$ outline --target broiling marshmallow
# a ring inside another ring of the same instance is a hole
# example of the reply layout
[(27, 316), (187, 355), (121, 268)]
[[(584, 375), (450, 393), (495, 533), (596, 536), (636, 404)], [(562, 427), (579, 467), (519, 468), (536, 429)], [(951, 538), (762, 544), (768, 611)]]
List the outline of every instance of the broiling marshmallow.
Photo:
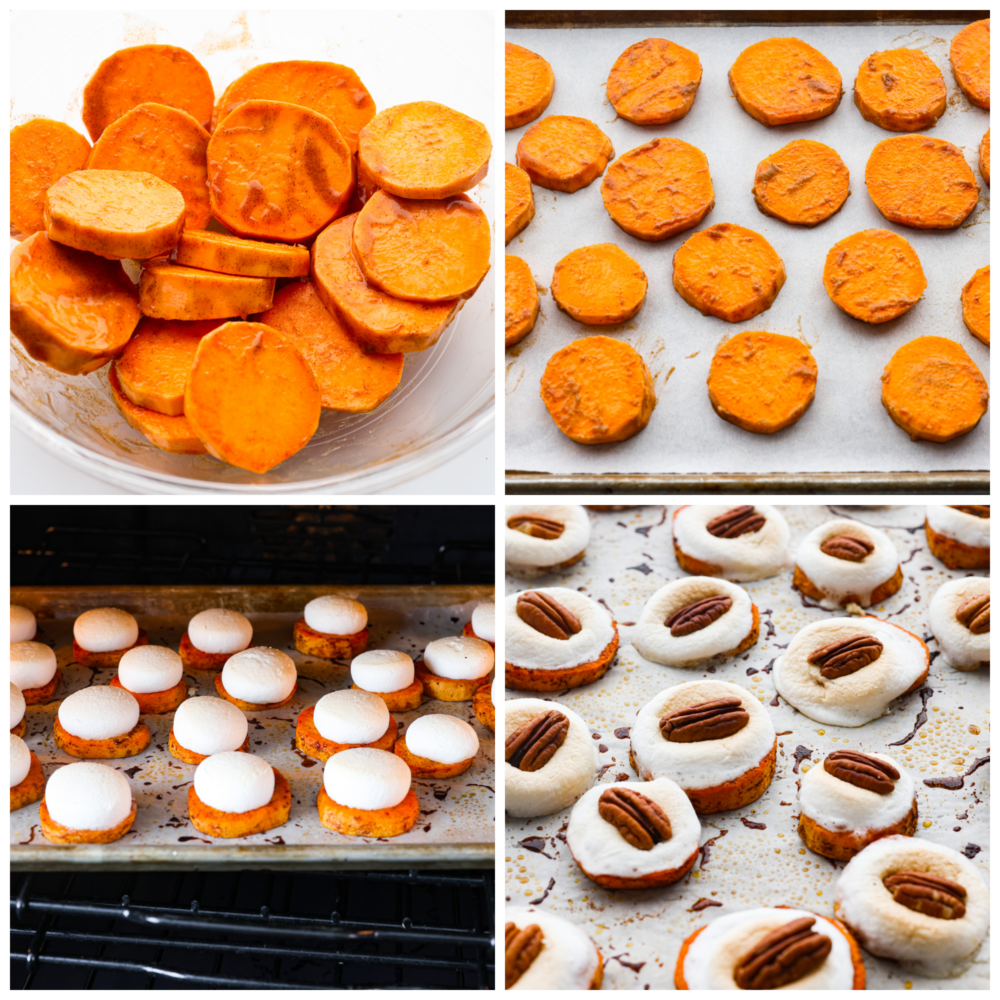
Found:
[(363, 605), (356, 601), (334, 595), (327, 595), (312, 600), (305, 606), (304, 613), (306, 624), (315, 631), (330, 635), (343, 636), (355, 635), (366, 627), (368, 618), (367, 611)]
[(183, 666), (179, 654), (166, 647), (147, 645), (132, 648), (123, 655), (119, 663), (118, 678), (123, 687), (133, 693), (149, 693), (166, 691), (174, 687), (180, 682), (183, 675)]
[(939, 645), (944, 659), (949, 665), (959, 670), (973, 670), (990, 660), (990, 631), (975, 633), (958, 619), (957, 614), (961, 607), (978, 598), (990, 598), (990, 578), (972, 576), (950, 581), (938, 588), (931, 601), (928, 612), (928, 619), (931, 630)]
[(36, 633), (36, 620), (32, 611), (26, 607), (10, 604), (10, 643), (32, 640)]
[(488, 642), (496, 642), (496, 608), (494, 602), (480, 604), (474, 609), (471, 618), (472, 629), (477, 637)]
[(472, 680), (487, 675), (493, 667), (495, 658), (493, 648), (483, 639), (466, 636), (440, 638), (429, 643), (424, 652), (424, 660), (430, 671), (440, 677), (451, 679)]
[(18, 726), (24, 717), (26, 708), (25, 700), (21, 691), (14, 683), (10, 683), (10, 730)]
[(129, 732), (138, 724), (140, 712), (137, 700), (127, 691), (121, 688), (109, 686), (93, 686), (75, 692), (62, 701), (58, 710), (58, 721), (67, 733), (86, 740), (106, 740)]
[(354, 658), (351, 664), (351, 673), (352, 681), (365, 691), (386, 693), (401, 690), (412, 684), (415, 676), (413, 660), (410, 656), (403, 652), (395, 650), (370, 650)]
[(188, 625), (188, 637), (195, 648), (205, 653), (216, 654), (234, 653), (246, 649), (251, 642), (253, 630), (250, 621), (241, 613), (226, 609), (216, 608), (200, 612), (191, 619)]
[(31, 764), (31, 757), (30, 752), (24, 741), (14, 734), (10, 734), (10, 787), (13, 788), (21, 783), (27, 777)]
[(359, 747), (346, 750), (329, 757), (324, 769), (324, 787), (328, 796), (336, 803), (351, 808), (370, 810), (390, 808), (402, 802), (410, 788), (411, 772), (406, 763), (393, 753), (371, 748)]
[(194, 786), (197, 796), (204, 804), (226, 813), (241, 813), (256, 809), (269, 802), (274, 792), (275, 780), (273, 768), (264, 760), (252, 754), (233, 751), (225, 751), (209, 756), (197, 766), (194, 777)]
[(41, 643), (32, 641), (23, 641), (10, 644), (10, 679), (21, 691), (43, 687), (51, 681), (56, 672), (57, 666), (56, 655), (51, 648)]
[(282, 651), (268, 647), (255, 647), (235, 654), (226, 662), (221, 675), (223, 685), (228, 693), (239, 700), (256, 704), (273, 704), (283, 701), (291, 695), (296, 683), (297, 673), (294, 661)]
[(479, 739), (471, 725), (462, 719), (448, 715), (424, 715), (411, 723), (405, 734), (406, 747), (412, 755), (429, 759), (444, 764), (454, 764), (473, 758), (479, 749)]
[(46, 785), (44, 802), (52, 819), (66, 828), (82, 830), (107, 830), (116, 827), (128, 817), (132, 807), (132, 794), (128, 780), (123, 773), (107, 765), (94, 762), (78, 762), (61, 767), (52, 774)]
[(85, 612), (76, 619), (73, 627), (74, 637), (79, 646), (86, 651), (95, 653), (115, 651), (133, 646), (139, 638), (139, 628), (135, 618), (128, 612), (115, 608), (97, 608)]
[(346, 689), (324, 695), (315, 705), (313, 720), (316, 729), (324, 738), (338, 743), (361, 744), (371, 743), (381, 738), (389, 728), (390, 714), (383, 699), (365, 690)]
[(174, 714), (173, 731), (176, 742), (186, 749), (202, 755), (211, 755), (226, 751), (235, 751), (242, 746), (248, 735), (248, 723), (246, 717), (235, 705), (219, 697), (201, 696), (188, 699), (179, 705)]

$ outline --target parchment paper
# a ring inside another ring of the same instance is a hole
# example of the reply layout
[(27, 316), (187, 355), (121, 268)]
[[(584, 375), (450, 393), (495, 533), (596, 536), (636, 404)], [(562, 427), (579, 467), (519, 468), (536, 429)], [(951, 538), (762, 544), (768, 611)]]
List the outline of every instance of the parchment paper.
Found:
[[(901, 591), (869, 612), (922, 636), (932, 652), (926, 722), (909, 741), (897, 746), (915, 726), (922, 700), (916, 692), (898, 701), (887, 716), (854, 729), (813, 722), (776, 697), (769, 667), (799, 629), (813, 622), (841, 615), (805, 606), (791, 586), (792, 570), (769, 580), (743, 584), (760, 610), (760, 639), (747, 653), (714, 667), (670, 668), (643, 659), (630, 644), (633, 628), (648, 598), (665, 582), (686, 576), (676, 564), (671, 543), (671, 508), (649, 506), (630, 511), (591, 514), (594, 530), (584, 558), (565, 575), (528, 582), (507, 577), (507, 594), (536, 586), (567, 586), (607, 603), (619, 625), (620, 645), (617, 660), (601, 681), (552, 697), (585, 718), (599, 747), (600, 784), (637, 779), (628, 758), (630, 727), (640, 707), (663, 689), (685, 681), (712, 679), (737, 683), (754, 694), (767, 709), (779, 738), (776, 778), (761, 798), (741, 810), (700, 817), (708, 853), (682, 881), (661, 889), (606, 891), (590, 881), (576, 866), (564, 838), (570, 809), (551, 816), (506, 822), (505, 895), (513, 906), (541, 900), (540, 907), (580, 924), (596, 942), (606, 960), (604, 989), (673, 989), (673, 971), (682, 942), (697, 929), (727, 913), (762, 906), (791, 905), (832, 917), (834, 886), (844, 866), (808, 851), (798, 836), (796, 749), (811, 752), (800, 764), (807, 769), (837, 748), (880, 751), (899, 761), (916, 782), (919, 814), (917, 836), (967, 853), (986, 880), (989, 874), (988, 763), (966, 778), (962, 790), (929, 788), (922, 779), (961, 774), (989, 753), (989, 671), (959, 672), (941, 662), (927, 623), (927, 604), (944, 581), (969, 574), (947, 570), (927, 549), (922, 507), (869, 508), (813, 506), (781, 507), (792, 529), (791, 553), (809, 530), (833, 516), (849, 516), (886, 530), (899, 552), (905, 579)], [(988, 989), (988, 938), (970, 969), (957, 979), (933, 980), (905, 974), (893, 963), (863, 953), (870, 989)], [(507, 690), (508, 701), (533, 694)], [(699, 900), (711, 901), (705, 909), (692, 910)]]
[[(966, 331), (961, 314), (960, 289), (989, 258), (989, 190), (978, 171), (978, 151), (990, 114), (971, 105), (955, 83), (948, 58), (951, 38), (962, 25), (935, 25), (929, 28), (872, 24), (831, 26), (664, 27), (507, 30), (507, 39), (542, 54), (553, 66), (556, 90), (545, 114), (579, 115), (595, 122), (613, 142), (616, 157), (660, 135), (684, 139), (706, 152), (715, 191), (715, 205), (702, 224), (659, 243), (646, 243), (625, 233), (612, 222), (601, 201), (600, 179), (570, 195), (534, 185), (535, 218), (505, 250), (526, 260), (540, 289), (541, 313), (533, 333), (506, 354), (506, 469), (566, 473), (727, 473), (973, 470), (988, 469), (988, 414), (974, 431), (946, 444), (912, 441), (888, 416), (881, 403), (881, 372), (898, 347), (921, 335), (943, 336), (959, 342), (988, 379), (989, 349)], [(982, 189), (979, 203), (962, 227), (949, 231), (921, 231), (888, 223), (871, 202), (864, 184), (864, 169), (873, 146), (894, 134), (864, 120), (853, 103), (853, 83), (861, 62), (875, 51), (898, 47), (921, 48), (941, 70), (950, 95), (945, 113), (926, 134), (953, 142), (963, 151)], [(643, 356), (653, 376), (659, 402), (646, 429), (626, 442), (595, 446), (577, 445), (558, 430), (539, 399), (540, 378), (551, 355), (572, 340), (602, 334), (623, 338)], [(721, 420), (711, 408), (705, 382), (717, 345), (742, 330), (763, 330), (799, 337), (811, 347), (819, 372), (814, 403), (798, 423), (773, 435), (756, 435)], [(770, 309), (740, 324), (703, 316), (681, 298), (672, 286), (673, 253), (695, 232), (721, 222), (740, 224), (763, 235), (783, 259), (788, 279)], [(728, 85), (728, 70), (741, 51), (754, 42), (779, 35), (797, 36), (817, 48), (840, 69), (845, 93), (835, 113), (818, 121), (768, 128), (740, 109)], [(827, 252), (841, 238), (867, 228), (886, 228), (902, 235), (917, 250), (928, 284), (923, 300), (897, 320), (876, 326), (851, 319), (829, 300), (821, 279)], [(683, 119), (667, 125), (639, 126), (616, 117), (604, 90), (613, 61), (630, 45), (647, 37), (665, 37), (698, 53), (704, 74), (693, 108)], [(838, 151), (851, 173), (851, 193), (840, 213), (811, 229), (790, 225), (760, 213), (751, 194), (757, 163), (799, 137), (823, 142)], [(613, 327), (586, 327), (559, 310), (548, 291), (556, 262), (575, 248), (604, 242), (616, 243), (642, 266), (649, 283), (646, 301), (632, 321)], [(517, 142), (530, 125), (506, 132), (506, 160), (514, 164)]]

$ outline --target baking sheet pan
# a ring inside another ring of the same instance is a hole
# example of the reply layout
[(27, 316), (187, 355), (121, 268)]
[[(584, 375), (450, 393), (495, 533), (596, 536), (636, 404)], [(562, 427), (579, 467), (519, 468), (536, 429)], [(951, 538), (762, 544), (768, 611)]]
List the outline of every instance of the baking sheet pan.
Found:
[[(540, 578), (535, 585), (573, 587), (608, 605), (619, 626), (621, 644), (616, 662), (602, 680), (552, 697), (585, 718), (598, 743), (601, 785), (637, 778), (628, 760), (628, 729), (640, 707), (661, 690), (678, 682), (710, 678), (740, 684), (764, 704), (779, 736), (776, 777), (762, 798), (740, 810), (702, 817), (704, 853), (688, 876), (668, 888), (610, 892), (589, 881), (574, 863), (564, 838), (570, 809), (544, 818), (506, 821), (505, 895), (513, 906), (533, 902), (584, 927), (606, 957), (604, 989), (673, 989), (673, 970), (683, 940), (717, 916), (757, 906), (788, 904), (832, 916), (833, 888), (843, 866), (808, 851), (797, 835), (797, 767), (808, 767), (836, 748), (889, 753), (908, 770), (918, 787), (918, 836), (966, 853), (988, 881), (989, 871), (989, 766), (981, 766), (956, 790), (927, 787), (922, 779), (963, 774), (989, 753), (989, 669), (961, 673), (942, 663), (927, 624), (927, 604), (941, 583), (967, 573), (947, 570), (927, 549), (921, 506), (874, 508), (811, 505), (782, 508), (792, 530), (791, 553), (810, 529), (834, 516), (849, 516), (887, 531), (899, 551), (905, 581), (899, 593), (869, 611), (925, 638), (934, 657), (924, 691), (901, 699), (887, 716), (855, 729), (816, 723), (776, 698), (769, 667), (797, 630), (834, 614), (807, 605), (791, 587), (791, 570), (772, 579), (744, 584), (761, 613), (760, 641), (746, 654), (709, 668), (671, 668), (645, 661), (630, 644), (633, 628), (647, 599), (665, 582), (686, 576), (676, 564), (671, 543), (671, 507), (648, 506), (628, 511), (591, 513), (593, 532), (584, 559), (564, 575)], [(988, 989), (988, 937), (970, 969), (956, 980), (933, 980), (905, 974), (894, 965), (863, 952), (870, 989)], [(530, 583), (508, 576), (507, 594), (531, 587)], [(927, 721), (907, 740), (925, 708)], [(533, 695), (508, 689), (507, 700)]]
[[(54, 703), (28, 707), (26, 742), (41, 760), (47, 778), (57, 766), (76, 760), (55, 747), (51, 726), (61, 699), (84, 686), (109, 683), (116, 671), (85, 668), (72, 663), (72, 622), (81, 613), (91, 607), (116, 606), (132, 612), (153, 643), (176, 648), (192, 614), (210, 607), (226, 607), (246, 613), (254, 626), (254, 644), (280, 647), (296, 660), (300, 684), (292, 702), (280, 708), (248, 715), (251, 748), (284, 774), (292, 789), (292, 812), (288, 823), (268, 832), (231, 840), (206, 837), (189, 824), (186, 798), (196, 768), (170, 757), (166, 745), (173, 714), (142, 716), (153, 734), (150, 746), (142, 754), (109, 763), (128, 775), (139, 810), (132, 831), (110, 845), (61, 847), (49, 844), (39, 832), (37, 803), (11, 814), (11, 866), (18, 869), (123, 868), (138, 864), (146, 868), (341, 868), (362, 863), (367, 869), (411, 867), (492, 867), (494, 855), (494, 738), (475, 718), (470, 702), (448, 703), (426, 698), (419, 710), (393, 714), (402, 732), (419, 714), (450, 714), (471, 722), (480, 738), (480, 749), (470, 770), (452, 780), (413, 780), (421, 811), (416, 827), (392, 839), (352, 838), (329, 831), (320, 824), (315, 801), (322, 781), (323, 763), (304, 756), (293, 747), (297, 715), (329, 691), (350, 687), (349, 662), (308, 657), (295, 650), (291, 628), (308, 600), (328, 592), (359, 599), (369, 611), (370, 648), (398, 648), (417, 657), (431, 639), (459, 634), (477, 603), (493, 599), (493, 587), (290, 586), (205, 587), (159, 587), (11, 588), (11, 602), (31, 607), (39, 618), (40, 640), (54, 647), (63, 677)], [(191, 694), (215, 695), (213, 672), (184, 670)]]

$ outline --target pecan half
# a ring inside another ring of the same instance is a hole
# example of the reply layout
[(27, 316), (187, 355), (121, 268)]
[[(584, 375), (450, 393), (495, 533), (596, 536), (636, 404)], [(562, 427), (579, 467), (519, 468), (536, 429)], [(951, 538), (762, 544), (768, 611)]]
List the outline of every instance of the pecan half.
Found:
[(990, 598), (989, 594), (971, 598), (962, 604), (956, 611), (956, 617), (959, 622), (964, 625), (974, 634), (990, 633)]
[(838, 750), (828, 755), (823, 762), (824, 769), (833, 776), (852, 785), (883, 795), (893, 792), (895, 781), (899, 779), (900, 775), (897, 769), (889, 763), (856, 751)]
[(671, 825), (668, 818), (657, 804), (633, 788), (609, 788), (600, 795), (598, 808), (600, 816), (618, 829), (623, 838), (632, 846), (644, 851), (651, 850), (655, 844), (669, 840), (672, 835)]
[(506, 988), (510, 989), (528, 969), (540, 952), (543, 944), (543, 933), (536, 923), (519, 930), (513, 922), (506, 922), (505, 927), (505, 978)]
[(717, 595), (697, 601), (682, 608), (673, 614), (665, 623), (670, 629), (671, 635), (676, 637), (690, 634), (706, 627), (724, 615), (732, 605), (732, 599), (727, 595)]
[(565, 524), (558, 520), (535, 514), (521, 515), (510, 518), (507, 523), (508, 527), (534, 537), (550, 540), (559, 538), (565, 530)]
[(734, 538), (746, 533), (755, 532), (761, 529), (766, 521), (765, 517), (756, 511), (754, 505), (743, 505), (732, 509), (708, 522), (707, 529), (709, 533), (717, 537), (726, 538)]
[(928, 873), (903, 871), (883, 878), (883, 884), (893, 897), (894, 901), (910, 909), (932, 917), (944, 919), (958, 919), (965, 915), (966, 909), (963, 901), (967, 894), (963, 886), (954, 882)]
[(871, 635), (864, 634), (837, 641), (815, 650), (808, 656), (808, 663), (821, 667), (820, 672), (825, 679), (833, 679), (849, 675), (876, 661), (880, 656), (883, 649), (882, 641)]
[(953, 508), (970, 515), (982, 518), (990, 518), (990, 505), (951, 505)]
[(874, 549), (874, 544), (865, 538), (849, 535), (836, 535), (824, 541), (820, 546), (821, 551), (831, 556), (842, 560), (854, 562), (862, 562)]
[(520, 770), (530, 772), (539, 770), (545, 766), (563, 744), (568, 734), (569, 718), (553, 709), (531, 719), (505, 739), (505, 760)]
[(734, 970), (734, 980), (740, 989), (774, 989), (800, 980), (820, 967), (831, 951), (832, 943), (830, 938), (811, 929), (815, 923), (815, 917), (803, 917), (791, 921), (767, 935), (746, 955), (741, 958)]
[(516, 603), (516, 614), (530, 627), (546, 636), (561, 640), (568, 640), (570, 636), (581, 631), (582, 625), (575, 615), (549, 595), (535, 591), (530, 591), (520, 595)]
[(749, 722), (749, 715), (738, 696), (728, 696), (723, 698), (704, 702), (669, 713), (660, 720), (660, 730), (664, 738), (672, 742), (700, 742), (726, 738), (743, 729)]

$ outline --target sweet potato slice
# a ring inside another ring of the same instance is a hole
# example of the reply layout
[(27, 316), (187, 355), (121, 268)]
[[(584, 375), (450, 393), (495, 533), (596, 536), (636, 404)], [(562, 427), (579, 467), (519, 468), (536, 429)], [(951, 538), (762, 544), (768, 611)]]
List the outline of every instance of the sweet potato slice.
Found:
[(261, 323), (230, 322), (219, 327), (201, 340), (186, 388), (184, 413), (211, 455), (233, 465), (263, 474), (303, 448), (317, 429), (321, 408), (320, 392), (311, 369), (297, 349), (283, 335)]
[(712, 315), (731, 322), (749, 319), (770, 307), (785, 281), (785, 272), (782, 260), (763, 236), (746, 228), (726, 223), (721, 223), (691, 236), (675, 253), (673, 267), (673, 285), (682, 298), (704, 315)]
[(870, 229), (853, 234), (837, 242), (828, 253), (823, 273), (823, 281), (830, 299), (848, 315), (868, 323), (879, 324), (900, 316), (918, 302), (927, 284), (917, 253), (906, 239), (886, 229)]
[(311, 368), (320, 391), (322, 408), (349, 413), (362, 413), (374, 410), (397, 388), (402, 376), (403, 354), (366, 354), (333, 313), (328, 311), (310, 282), (288, 284), (276, 294), (272, 307), (260, 316), (260, 322), (275, 329), (297, 348)]
[(978, 107), (989, 110), (990, 106), (990, 19), (984, 19), (969, 24), (953, 37), (950, 53), (950, 60), (956, 81), (971, 103)]
[(62, 177), (85, 167), (91, 148), (86, 138), (64, 123), (41, 118), (36, 118), (14, 128), (10, 131), (10, 237), (20, 240), (44, 229), (43, 204), (45, 191)]
[(985, 379), (965, 350), (958, 343), (942, 337), (924, 336), (905, 344), (896, 351), (882, 374), (882, 402), (892, 420), (910, 435), (911, 439), (943, 442), (972, 431), (987, 410), (989, 394)]
[(204, 270), (228, 274), (257, 277), (302, 277), (309, 273), (309, 249), (303, 246), (249, 240), (228, 234), (211, 231), (184, 231), (170, 259), (179, 264)]
[(143, 45), (120, 50), (104, 60), (85, 88), (82, 116), (92, 140), (97, 140), (107, 126), (138, 105), (150, 102), (181, 109), (189, 114), (199, 123), (207, 123), (212, 112), (214, 92), (208, 73), (193, 55), (181, 48), (167, 45)]
[(616, 60), (607, 79), (606, 90), (608, 99), (620, 117), (640, 125), (666, 124), (684, 117), (693, 105), (702, 76), (702, 67), (697, 54), (666, 39), (650, 38), (631, 45)]
[(717, 414), (725, 420), (751, 432), (763, 434), (774, 433), (798, 421), (812, 402), (817, 378), (817, 365), (807, 345), (792, 337), (766, 332), (742, 331), (719, 346), (713, 358), (707, 383), (710, 401)]
[(564, 256), (555, 266), (551, 289), (556, 304), (575, 319), (589, 325), (610, 325), (625, 322), (638, 312), (644, 301), (648, 283), (642, 268), (635, 260), (614, 244), (605, 243), (579, 248)]
[(523, 259), (512, 255), (505, 255), (505, 347), (514, 346), (526, 337), (534, 327), (539, 311), (539, 298), (537, 288), (529, 267)]
[(218, 320), (187, 322), (143, 317), (117, 362), (115, 368), (122, 392), (137, 406), (171, 416), (183, 414), (184, 390), (199, 343), (203, 336), (221, 324)]
[(358, 133), (374, 117), (376, 110), (375, 102), (355, 71), (349, 67), (334, 63), (300, 60), (259, 64), (231, 83), (219, 99), (213, 111), (210, 131), (214, 132), (222, 120), (241, 103), (257, 99), (295, 104), (315, 111), (332, 121), (353, 154), (358, 150)]
[(988, 129), (981, 142), (979, 154), (979, 164), (981, 173), (988, 186), (990, 183), (990, 131)]
[(651, 242), (664, 240), (701, 222), (714, 205), (714, 191), (705, 154), (695, 146), (678, 139), (660, 138), (630, 150), (611, 165), (602, 181), (601, 192), (605, 207), (615, 224), (634, 237)]
[(910, 132), (932, 127), (946, 109), (947, 90), (941, 71), (924, 52), (914, 49), (901, 48), (874, 53), (861, 63), (855, 82), (854, 102), (865, 119), (887, 130), (902, 132)]
[(977, 205), (980, 188), (960, 149), (946, 140), (914, 135), (888, 138), (875, 145), (866, 166), (865, 179), (868, 192), (877, 209), (888, 221), (918, 229), (953, 229), (960, 225)]
[(525, 228), (534, 216), (535, 208), (530, 178), (521, 168), (509, 163), (505, 163), (505, 243), (509, 243), (517, 234)]
[(211, 215), (207, 178), (206, 155), (209, 133), (190, 115), (184, 111), (164, 105), (148, 103), (139, 105), (105, 128), (90, 154), (86, 169), (137, 171), (150, 173), (176, 188), (183, 196), (186, 207), (185, 228), (203, 230)]
[(222, 274), (158, 261), (143, 268), (139, 284), (139, 300), (143, 315), (161, 319), (186, 321), (227, 318), (261, 312), (270, 306), (274, 292), (275, 279)]
[(138, 297), (135, 287), (118, 262), (107, 260), (51, 241), (39, 231), (14, 248), (10, 264), (10, 295), (11, 329), (32, 357), (66, 374), (85, 374), (97, 370), (121, 352), (140, 319)]
[(175, 187), (148, 172), (109, 170), (80, 170), (62, 177), (45, 194), (43, 212), (47, 235), (52, 240), (111, 259), (148, 259), (167, 253), (177, 242), (185, 222), (186, 208), (183, 196)]
[(759, 163), (756, 170), (753, 192), (757, 206), (762, 213), (789, 223), (811, 227), (827, 219), (840, 210), (850, 193), (849, 171), (840, 156), (830, 146), (811, 140), (800, 139), (792, 141)]
[(729, 72), (730, 87), (738, 102), (748, 114), (768, 126), (813, 120), (832, 114), (839, 104), (842, 96), (842, 78), (835, 66), (817, 49), (795, 37), (774, 37), (751, 45), (738, 56)]
[(554, 87), (554, 76), (550, 64), (539, 55), (523, 47), (507, 42), (505, 46), (505, 130), (517, 128), (538, 118), (550, 102)]
[(488, 131), (482, 123), (447, 106), (432, 101), (420, 101), (391, 107), (380, 112), (360, 131), (358, 142), (358, 160), (376, 186), (398, 196), (413, 199), (442, 199), (472, 188), (487, 176), (492, 144)]
[(614, 152), (611, 140), (591, 121), (575, 116), (553, 115), (539, 121), (525, 132), (517, 145), (516, 164), (526, 172), (533, 183), (554, 190), (574, 192), (588, 185), (603, 173)]
[(310, 239), (345, 210), (354, 188), (355, 166), (350, 150), (329, 118), (301, 106), (272, 101), (252, 100), (238, 105), (216, 128), (209, 143), (207, 156), (212, 213), (229, 229), (240, 236), (299, 242)]
[(439, 303), (413, 302), (395, 298), (369, 285), (353, 252), (353, 232), (357, 217), (356, 213), (335, 221), (318, 236), (311, 249), (313, 283), (317, 293), (328, 309), (339, 317), (365, 351), (381, 354), (422, 351), (434, 345), (457, 313), (464, 300), (449, 300)]
[(362, 270), (369, 282), (393, 297), (422, 302), (438, 302), (469, 297), (476, 291), (489, 269), (490, 233), (488, 220), (481, 208), (463, 194), (444, 200), (405, 200), (379, 190), (358, 215), (353, 232), (353, 246)]
[(560, 431), (580, 444), (600, 444), (621, 441), (634, 436), (647, 425), (656, 403), (654, 388), (648, 368), (641, 357), (629, 344), (605, 336), (594, 336), (572, 342), (550, 358), (541, 381), (541, 396), (544, 404)]
[(971, 334), (986, 345), (990, 345), (990, 265), (979, 269), (962, 289), (963, 321)]
[(206, 449), (183, 414), (169, 415), (136, 405), (123, 393), (115, 363), (108, 368), (108, 379), (114, 401), (127, 422), (158, 448), (171, 453), (184, 454), (207, 454)]

